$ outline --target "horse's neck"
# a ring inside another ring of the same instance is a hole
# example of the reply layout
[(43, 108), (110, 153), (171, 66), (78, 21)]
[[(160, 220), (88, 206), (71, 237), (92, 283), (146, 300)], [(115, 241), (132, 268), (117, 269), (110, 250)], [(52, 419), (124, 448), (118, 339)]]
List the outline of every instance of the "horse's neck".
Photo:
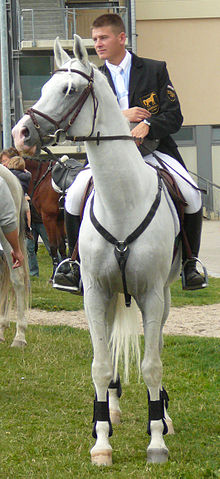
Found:
[[(87, 150), (89, 161), (92, 171), (96, 195), (95, 200), (95, 211), (99, 216), (99, 218), (106, 218), (106, 215), (115, 221), (121, 222), (128, 214), (137, 218), (137, 211), (140, 212), (140, 218), (142, 218), (147, 206), (146, 195), (152, 176), (144, 162), (135, 144), (132, 140), (111, 140), (109, 141), (101, 141), (99, 145), (91, 142), (87, 142)], [(99, 130), (101, 135), (129, 135), (130, 132), (126, 122), (122, 121), (120, 112), (117, 107), (103, 122), (104, 114), (101, 122), (96, 124), (96, 132)], [(153, 196), (156, 190), (153, 186)], [(149, 202), (150, 204), (152, 196), (150, 194)]]

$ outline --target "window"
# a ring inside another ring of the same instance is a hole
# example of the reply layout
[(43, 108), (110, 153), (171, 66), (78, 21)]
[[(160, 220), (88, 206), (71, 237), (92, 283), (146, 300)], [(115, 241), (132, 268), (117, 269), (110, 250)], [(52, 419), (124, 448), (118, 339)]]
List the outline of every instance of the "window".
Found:
[(40, 97), (41, 89), (44, 84), (50, 77), (50, 73), (53, 68), (53, 57), (40, 57), (37, 56), (33, 57), (24, 57), (20, 59), (20, 75), (23, 100), (36, 100)]
[(212, 143), (220, 143), (220, 126), (213, 126), (212, 129)]
[(195, 144), (195, 136), (194, 127), (192, 126), (187, 126), (183, 127), (176, 133), (172, 135), (174, 141), (178, 143), (179, 146), (179, 144), (186, 145), (191, 145)]

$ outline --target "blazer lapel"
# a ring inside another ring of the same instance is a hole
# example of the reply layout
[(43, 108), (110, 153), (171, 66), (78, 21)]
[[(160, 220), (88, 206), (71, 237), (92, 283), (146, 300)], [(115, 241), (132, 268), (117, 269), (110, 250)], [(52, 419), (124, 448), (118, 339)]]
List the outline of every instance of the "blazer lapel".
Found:
[(141, 78), (143, 71), (143, 63), (141, 60), (141, 58), (139, 58), (134, 54), (132, 54), (132, 62), (130, 74), (129, 89), (129, 105), (131, 105), (135, 91), (135, 89), (139, 89), (138, 86), (138, 84)]
[(112, 89), (115, 95), (116, 95), (116, 92), (114, 84), (112, 80), (111, 74), (109, 70), (106, 65), (103, 65), (100, 69), (102, 72), (107, 78), (108, 82)]

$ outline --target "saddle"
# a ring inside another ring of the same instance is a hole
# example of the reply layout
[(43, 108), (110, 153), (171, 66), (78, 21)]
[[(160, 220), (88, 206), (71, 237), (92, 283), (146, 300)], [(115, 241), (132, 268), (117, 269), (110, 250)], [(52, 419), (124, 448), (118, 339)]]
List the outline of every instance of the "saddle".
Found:
[(54, 165), (51, 172), (52, 178), (55, 184), (63, 195), (64, 195), (66, 191), (73, 182), (78, 174), (84, 167), (81, 162), (73, 158), (63, 161), (61, 160)]

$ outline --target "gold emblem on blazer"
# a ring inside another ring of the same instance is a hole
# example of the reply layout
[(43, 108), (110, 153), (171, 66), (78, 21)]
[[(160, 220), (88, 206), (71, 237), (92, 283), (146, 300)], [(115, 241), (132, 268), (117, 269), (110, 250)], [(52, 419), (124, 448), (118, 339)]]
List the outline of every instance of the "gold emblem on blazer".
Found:
[(167, 89), (167, 93), (168, 99), (172, 102), (176, 101), (176, 94), (174, 89), (172, 88), (174, 87), (168, 86)]
[(140, 98), (140, 101), (144, 108), (146, 108), (151, 114), (155, 114), (158, 113), (159, 109), (159, 100), (158, 96), (155, 92), (151, 92), (151, 93), (145, 96)]

